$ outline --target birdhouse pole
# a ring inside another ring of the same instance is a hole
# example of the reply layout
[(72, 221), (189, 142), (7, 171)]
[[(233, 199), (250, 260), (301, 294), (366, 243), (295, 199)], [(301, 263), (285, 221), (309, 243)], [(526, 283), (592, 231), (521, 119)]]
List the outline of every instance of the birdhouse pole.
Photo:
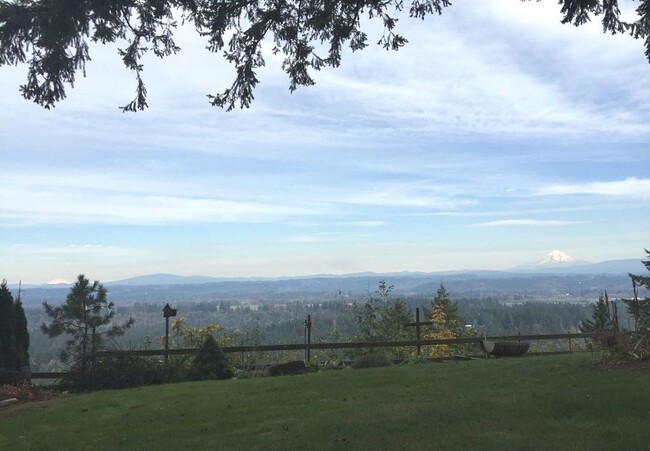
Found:
[(169, 352), (168, 354), (169, 346), (169, 318), (177, 316), (177, 310), (173, 308), (167, 303), (163, 309), (163, 315), (165, 319), (165, 362), (168, 363)]

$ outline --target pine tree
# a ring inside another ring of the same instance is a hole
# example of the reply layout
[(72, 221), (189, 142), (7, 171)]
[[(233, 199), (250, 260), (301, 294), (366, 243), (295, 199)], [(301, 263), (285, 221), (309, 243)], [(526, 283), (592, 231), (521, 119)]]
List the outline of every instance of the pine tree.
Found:
[(458, 313), (458, 303), (451, 301), (450, 292), (441, 284), (436, 293), (435, 297), (431, 303), (432, 309), (431, 314), (433, 317), (433, 311), (437, 308), (443, 312), (445, 320), (444, 327), (452, 331), (457, 336), (463, 335), (464, 330), (464, 325), (465, 323), (463, 319)]
[(27, 320), (20, 296), (20, 290), (14, 304), (16, 346), (18, 364), (21, 368), (29, 366), (30, 354), (29, 356), (30, 336), (28, 330)]
[(66, 334), (72, 336), (66, 343), (66, 349), (61, 352), (62, 361), (67, 362), (72, 360), (72, 365), (80, 370), (84, 375), (92, 364), (96, 355), (103, 345), (103, 337), (115, 337), (123, 334), (133, 323), (132, 318), (121, 325), (110, 325), (115, 313), (113, 309), (115, 303), (107, 301), (107, 291), (97, 280), (92, 283), (81, 273), (67, 296), (64, 304), (55, 307), (43, 302), (46, 314), (52, 319), (51, 324), (41, 324), (41, 330), (51, 338)]
[[(646, 296), (644, 299), (639, 299), (639, 287), (643, 287), (647, 290), (650, 290), (650, 277), (630, 274), (632, 280), (634, 297), (631, 299), (623, 299), (623, 301), (626, 305), (628, 310), (635, 322), (635, 331), (647, 332), (650, 331), (650, 297)], [(646, 248), (645, 251), (649, 260), (641, 262), (650, 272), (650, 252)]]
[(610, 302), (608, 298), (607, 292), (600, 295), (598, 300), (594, 305), (592, 311), (592, 319), (587, 321), (580, 326), (580, 330), (585, 333), (592, 332), (598, 332), (615, 331), (619, 328), (616, 323), (615, 316), (611, 311), (610, 306)]
[[(429, 331), (424, 337), (428, 339), (452, 339), (466, 336), (465, 323), (464, 319), (459, 315), (457, 302), (452, 302), (450, 292), (441, 284), (436, 293), (435, 297), (431, 302), (431, 311), (426, 312), (431, 318), (432, 324)], [(429, 351), (430, 357), (446, 357), (456, 352), (462, 352), (464, 347), (461, 345), (434, 345)]]

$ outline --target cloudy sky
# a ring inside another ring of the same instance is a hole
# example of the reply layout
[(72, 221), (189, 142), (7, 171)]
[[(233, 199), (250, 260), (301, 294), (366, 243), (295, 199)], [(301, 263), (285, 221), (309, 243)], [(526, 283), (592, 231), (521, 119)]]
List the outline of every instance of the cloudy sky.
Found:
[[(586, 261), (644, 257), (643, 249), (650, 246), (650, 71), (640, 42), (624, 36), (603, 35), (598, 23), (579, 28), (561, 25), (556, 1), (522, 3), (518, 0), (458, 0), (441, 16), (422, 21), (403, 18), (399, 26), (411, 43), (395, 54), (373, 46), (362, 52), (345, 54), (341, 67), (316, 73), (316, 85), (290, 94), (278, 57), (269, 54), (251, 109), (227, 113), (208, 104), (205, 94), (221, 92), (232, 81), (233, 69), (218, 56), (203, 50), (204, 41), (188, 28), (177, 33), (182, 52), (165, 60), (146, 59), (144, 78), (149, 91), (149, 111), (124, 115), (117, 107), (131, 100), (135, 86), (132, 74), (121, 66), (115, 47), (92, 47), (87, 79), (80, 78), (66, 100), (50, 112), (21, 98), (18, 88), (26, 76), (26, 67), (0, 68), (0, 278), (36, 284), (60, 278), (70, 280), (80, 273), (105, 281), (158, 272), (219, 276), (269, 276), (370, 271), (431, 271), (457, 269), (502, 269), (533, 262), (555, 248)], [(381, 29), (369, 24), (370, 42), (380, 39)]]

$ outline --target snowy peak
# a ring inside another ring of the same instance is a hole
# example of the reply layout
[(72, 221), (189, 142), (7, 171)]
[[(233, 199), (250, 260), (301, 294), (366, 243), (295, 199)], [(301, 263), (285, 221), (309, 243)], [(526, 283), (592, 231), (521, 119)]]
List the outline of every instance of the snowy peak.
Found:
[(573, 257), (559, 250), (553, 250), (539, 261), (537, 265), (547, 266), (545, 265), (566, 264), (574, 263), (577, 261)]
[(65, 279), (60, 278), (56, 278), (51, 280), (46, 283), (46, 285), (51, 286), (59, 286), (72, 285), (72, 282), (69, 281)]

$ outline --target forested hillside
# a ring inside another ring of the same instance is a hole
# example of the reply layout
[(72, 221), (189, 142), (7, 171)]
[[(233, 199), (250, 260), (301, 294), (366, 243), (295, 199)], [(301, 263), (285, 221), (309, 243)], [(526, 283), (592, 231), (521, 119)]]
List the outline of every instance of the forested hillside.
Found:
[[(353, 301), (345, 297), (317, 303), (295, 301), (286, 303), (268, 302), (251, 303), (230, 301), (193, 303), (187, 302), (174, 306), (187, 325), (201, 327), (210, 324), (217, 324), (223, 327), (222, 334), (231, 338), (234, 345), (256, 344), (299, 343), (304, 340), (304, 320), (311, 314), (313, 341), (350, 341), (360, 332), (357, 317), (364, 300), (360, 299)], [(520, 303), (504, 302), (496, 298), (461, 298), (453, 300), (458, 303), (458, 312), (468, 326), (479, 334), (496, 335), (550, 333), (560, 333), (577, 330), (581, 322), (591, 317), (591, 303), (530, 302)], [(135, 325), (114, 343), (116, 347), (138, 349), (144, 346), (159, 348), (162, 344), (155, 338), (164, 335), (163, 303), (136, 303), (117, 307), (116, 320), (120, 321), (129, 317), (135, 318)], [(39, 328), (46, 319), (42, 308), (30, 308), (27, 313), (32, 339), (31, 353), (33, 370), (38, 371), (50, 371), (62, 368), (57, 357), (58, 350), (63, 346), (64, 338), (52, 339), (43, 335)], [(400, 301), (405, 305), (413, 318), (415, 309), (420, 306), (424, 319), (424, 311), (431, 308), (432, 297), (401, 297)], [(415, 331), (412, 327), (406, 332), (414, 335)], [(621, 324), (625, 325), (624, 312), (621, 312), (623, 320)], [(179, 346), (183, 344), (172, 342), (172, 346)], [(396, 296), (388, 302), (397, 301)]]

